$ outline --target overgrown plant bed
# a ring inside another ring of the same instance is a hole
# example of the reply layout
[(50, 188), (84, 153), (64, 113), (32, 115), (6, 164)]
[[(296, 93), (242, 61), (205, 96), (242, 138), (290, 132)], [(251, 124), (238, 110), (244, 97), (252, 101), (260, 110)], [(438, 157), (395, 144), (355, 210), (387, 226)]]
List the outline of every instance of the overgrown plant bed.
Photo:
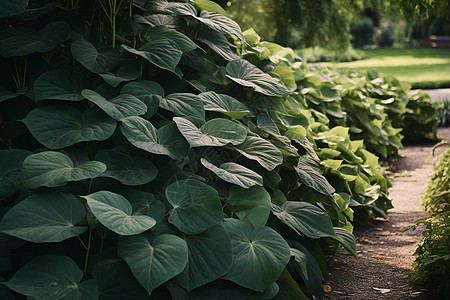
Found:
[[(405, 114), (394, 109), (407, 107), (408, 98), (390, 99), (398, 84), (381, 85), (380, 79), (370, 81), (372, 87), (362, 86), (368, 78), (331, 78), (321, 70), (312, 70), (290, 49), (260, 40), (252, 30), (243, 33), (235, 22), (224, 16), (221, 8), (211, 1), (169, 2), (165, 0), (32, 2), (18, 0), (10, 4), (0, 4), (0, 64), (2, 68), (0, 99), (0, 196), (1, 203), (0, 240), (0, 299), (21, 295), (41, 299), (95, 299), (100, 298), (167, 299), (181, 297), (208, 299), (213, 295), (226, 299), (294, 299), (321, 296), (322, 272), (343, 249), (356, 257), (355, 238), (351, 233), (354, 223), (365, 223), (370, 216), (384, 216), (391, 203), (387, 193), (390, 183), (371, 148), (386, 157), (393, 156), (401, 145), (400, 129), (392, 127), (391, 112), (398, 117), (401, 125)], [(344, 112), (340, 104), (353, 105), (361, 118), (377, 115), (376, 129)], [(379, 142), (372, 139), (375, 133), (383, 134)]]

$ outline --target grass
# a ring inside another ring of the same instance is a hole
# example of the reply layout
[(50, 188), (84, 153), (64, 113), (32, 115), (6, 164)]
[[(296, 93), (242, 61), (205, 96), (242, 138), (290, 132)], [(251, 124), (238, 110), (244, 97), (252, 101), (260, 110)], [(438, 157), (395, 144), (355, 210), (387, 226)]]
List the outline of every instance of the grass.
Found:
[(450, 49), (420, 48), (396, 49), (390, 48), (388, 49), (383, 49), (365, 50), (364, 53), (367, 58), (362, 60), (342, 63), (320, 63), (320, 65), (325, 65), (342, 70), (351, 69), (376, 69), (383, 75), (390, 75), (394, 76), (400, 80), (408, 82), (412, 84), (413, 88), (429, 88), (450, 87)]

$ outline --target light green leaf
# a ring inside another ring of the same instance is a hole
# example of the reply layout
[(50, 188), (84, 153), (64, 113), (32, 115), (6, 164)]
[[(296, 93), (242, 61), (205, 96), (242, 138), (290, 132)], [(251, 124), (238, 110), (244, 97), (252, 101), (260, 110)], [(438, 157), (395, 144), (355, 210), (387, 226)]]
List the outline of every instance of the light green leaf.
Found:
[(96, 178), (106, 170), (106, 165), (98, 161), (91, 161), (85, 162), (79, 165), (75, 166), (72, 160), (66, 155), (60, 152), (48, 151), (38, 153), (29, 155), (23, 162), (21, 173), (22, 179), (22, 184), (25, 188), (34, 189), (42, 186), (53, 187), (63, 186), (70, 181), (80, 181), (86, 179)]
[(284, 86), (279, 83), (278, 80), (272, 77), (268, 74), (263, 72), (259, 68), (247, 61), (243, 59), (238, 59), (229, 62), (226, 67), (228, 75), (225, 75), (229, 78), (240, 85), (253, 88), (257, 92), (261, 93), (265, 95), (270, 96), (282, 97), (288, 94), (289, 90)]
[(213, 91), (208, 92), (200, 93), (199, 97), (203, 100), (204, 104), (204, 109), (208, 111), (213, 111), (222, 113), (234, 119), (239, 119), (250, 113), (250, 112), (246, 106), (237, 100), (225, 94), (217, 94)]
[(111, 117), (117, 120), (120, 120), (127, 117), (134, 116), (143, 115), (147, 110), (147, 106), (140, 100), (134, 96), (126, 94), (122, 94), (112, 99), (108, 100), (96, 92), (85, 88), (82, 92), (83, 97), (94, 103), (101, 109)]
[(289, 66), (284, 66), (278, 65), (273, 68), (271, 72), (278, 74), (280, 77), (281, 82), (285, 83), (287, 86), (293, 89), (297, 88), (297, 86), (294, 75), (294, 70)]
[(21, 167), (24, 159), (32, 153), (28, 151), (20, 149), (11, 149), (7, 150), (0, 150), (0, 201), (12, 195), (17, 192), (20, 187), (20, 183)]
[(212, 187), (197, 180), (191, 179), (186, 179), (175, 182), (168, 186), (165, 192), (167, 200), (173, 207), (169, 217), (169, 222), (176, 226), (179, 230), (187, 234), (198, 234), (210, 228), (223, 220), (222, 206), (218, 196), (218, 192)]
[(215, 12), (223, 15), (227, 15), (227, 14), (223, 8), (221, 6), (214, 2), (209, 0), (196, 0), (191, 3), (200, 11), (207, 10), (205, 11)]
[(120, 58), (119, 54), (116, 49), (112, 48), (106, 48), (99, 51), (88, 41), (83, 39), (79, 39), (72, 42), (71, 47), (71, 51), (74, 59), (81, 63), (84, 67), (93, 73), (102, 73), (110, 70), (114, 68), (119, 62)]
[(154, 115), (157, 111), (159, 107), (159, 103), (161, 99), (164, 95), (164, 89), (160, 85), (155, 82), (143, 80), (135, 81), (125, 84), (121, 90), (121, 94), (128, 94), (132, 95), (136, 97), (146, 104), (147, 108), (147, 112), (142, 116), (147, 119), (148, 119)]
[(8, 1), (4, 1), (0, 2), (0, 18), (7, 18), (19, 14), (25, 10), (28, 4), (28, 0), (10, 0)]
[(33, 136), (42, 144), (50, 149), (58, 149), (73, 145), (79, 142), (97, 140), (101, 141), (107, 139), (113, 134), (116, 127), (116, 121), (97, 109), (88, 109), (82, 113), (76, 109), (70, 106), (61, 104), (52, 104), (54, 105), (41, 106), (36, 108), (28, 114), (24, 121)]
[(192, 40), (182, 33), (174, 29), (169, 28), (165, 26), (155, 26), (150, 28), (145, 32), (144, 38), (149, 42), (153, 43), (161, 40), (163, 41), (167, 40), (177, 45), (181, 51), (186, 52), (194, 50), (198, 47)]
[(280, 207), (272, 204), (272, 212), (284, 223), (301, 234), (303, 234), (311, 238), (317, 239), (318, 238), (336, 236), (331, 220), (327, 213), (311, 203), (305, 202), (301, 202), (287, 201)]
[(259, 164), (267, 170), (271, 172), (274, 168), (283, 163), (283, 156), (280, 150), (270, 142), (262, 138), (254, 136), (247, 136), (245, 140), (242, 144), (236, 146), (233, 148), (246, 157), (252, 160), (256, 160)]
[(268, 192), (263, 187), (255, 186), (248, 189), (243, 189), (236, 186), (232, 186), (229, 192), (229, 196), (226, 204), (228, 209), (239, 217), (243, 221), (254, 228), (261, 227), (266, 224), (270, 214), (271, 206), (271, 198)]
[(257, 291), (262, 291), (268, 287), (278, 279), (289, 260), (290, 256), (290, 250), (289, 246), (283, 238), (275, 231), (268, 227), (259, 227), (253, 230), (245, 223), (236, 219), (226, 219), (224, 226), (230, 236), (232, 244), (234, 257), (233, 263), (231, 269), (223, 278), (234, 282), (244, 287)]
[(0, 232), (36, 243), (59, 242), (81, 234), (88, 228), (74, 225), (84, 219), (86, 212), (84, 205), (72, 194), (35, 194), (26, 198), (8, 211), (0, 223)]
[(262, 176), (251, 170), (238, 164), (232, 162), (224, 163), (218, 167), (214, 165), (205, 159), (201, 157), (201, 162), (203, 166), (215, 173), (219, 177), (223, 180), (230, 183), (237, 185), (244, 188), (248, 188), (257, 185), (263, 186), (263, 180)]
[(232, 252), (231, 241), (227, 232), (221, 225), (214, 225), (213, 227), (197, 235), (185, 235), (183, 239), (187, 242), (188, 250), (188, 264), (181, 274), (176, 277), (174, 281), (189, 291), (219, 278), (227, 273), (231, 266), (233, 257)]
[(66, 256), (47, 255), (45, 256), (38, 256), (18, 270), (9, 281), (2, 283), (16, 292), (26, 296), (38, 299), (60, 299), (68, 297), (78, 288), (83, 275), (83, 273), (72, 259)]
[(105, 164), (106, 164), (107, 168), (105, 172), (100, 175), (103, 177), (107, 177), (119, 180), (122, 184), (130, 186), (136, 186), (145, 184), (153, 180), (157, 176), (158, 170), (155, 165), (146, 159), (137, 157), (133, 157), (111, 150), (104, 149), (99, 151), (95, 157), (95, 159), (100, 161)]
[(157, 41), (144, 44), (139, 50), (133, 48), (126, 45), (121, 45), (123, 49), (131, 53), (135, 54), (144, 58), (155, 65), (163, 69), (169, 70), (176, 74), (176, 67), (180, 60), (183, 53), (175, 43), (168, 40), (157, 40)]
[(160, 103), (160, 107), (161, 107), (172, 112), (177, 116), (186, 118), (197, 126), (202, 126), (205, 122), (205, 112), (202, 101), (198, 96), (193, 94), (187, 93), (175, 93), (166, 96), (166, 97), (161, 99)]
[(0, 56), (6, 57), (19, 56), (25, 56), (36, 52), (43, 53), (47, 52), (55, 48), (59, 43), (69, 39), (70, 34), (69, 23), (62, 21), (47, 23), (41, 30), (37, 31), (29, 27), (24, 27), (14, 26), (0, 32)]
[(247, 135), (247, 130), (243, 127), (230, 120), (218, 118), (207, 121), (199, 130), (193, 123), (186, 119), (179, 117), (174, 117), (173, 119), (177, 125), (178, 128), (189, 143), (191, 147), (212, 146), (224, 146), (228, 144), (237, 145), (241, 144), (245, 139)]
[(107, 191), (101, 191), (82, 197), (87, 200), (87, 204), (96, 218), (106, 227), (112, 231), (120, 235), (135, 235), (143, 232), (153, 227), (157, 223), (154, 219), (148, 216), (142, 215), (132, 215), (132, 207), (126, 198), (118, 194)]
[(162, 127), (157, 130), (150, 122), (140, 117), (129, 117), (121, 120), (122, 124), (121, 128), (122, 132), (129, 142), (135, 146), (151, 153), (157, 154), (168, 155), (174, 159), (180, 159), (186, 156), (189, 150), (189, 145), (179, 131), (174, 123), (171, 123)]
[(51, 70), (44, 73), (35, 80), (34, 85), (34, 91), (35, 101), (55, 99), (56, 100), (76, 101), (80, 101), (85, 98), (80, 94), (83, 89), (89, 86), (89, 82), (86, 76), (83, 75), (70, 70), (60, 69)]
[(186, 242), (182, 239), (176, 236), (167, 234), (163, 234), (156, 237), (153, 241), (149, 241), (146, 237), (142, 235), (119, 238), (118, 252), (119, 256), (125, 260), (130, 268), (133, 274), (142, 286), (150, 293), (157, 287), (182, 272), (186, 265), (188, 260), (188, 250)]

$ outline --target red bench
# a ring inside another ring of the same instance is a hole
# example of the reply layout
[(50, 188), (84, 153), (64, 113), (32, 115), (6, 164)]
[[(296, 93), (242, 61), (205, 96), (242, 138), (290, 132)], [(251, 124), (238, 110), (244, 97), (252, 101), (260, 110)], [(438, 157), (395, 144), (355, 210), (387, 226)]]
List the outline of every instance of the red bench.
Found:
[(430, 37), (431, 47), (436, 48), (450, 48), (450, 36), (443, 36), (431, 35)]

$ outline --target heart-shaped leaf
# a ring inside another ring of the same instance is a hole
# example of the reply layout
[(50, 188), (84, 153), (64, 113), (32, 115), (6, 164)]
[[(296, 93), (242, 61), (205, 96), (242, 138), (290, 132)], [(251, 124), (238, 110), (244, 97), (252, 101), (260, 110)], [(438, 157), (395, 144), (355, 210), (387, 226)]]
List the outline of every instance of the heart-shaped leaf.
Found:
[(121, 90), (121, 94), (128, 94), (132, 95), (136, 97), (146, 104), (147, 108), (147, 112), (142, 116), (147, 119), (152, 117), (158, 110), (161, 99), (164, 95), (164, 90), (158, 83), (150, 81), (140, 80), (141, 81), (136, 81), (125, 84)]
[(22, 12), (25, 10), (28, 4), (28, 0), (12, 0), (8, 1), (2, 1), (0, 4), (0, 18), (5, 18), (20, 14)]
[(181, 51), (186, 52), (194, 50), (198, 47), (192, 40), (182, 33), (174, 29), (169, 28), (165, 26), (153, 26), (148, 29), (145, 34), (144, 38), (149, 42), (155, 42), (159, 40), (168, 40), (174, 43), (178, 46)]
[(218, 118), (207, 121), (199, 130), (193, 123), (186, 119), (179, 117), (174, 117), (173, 119), (176, 123), (180, 131), (189, 143), (190, 147), (215, 146), (224, 146), (228, 144), (237, 145), (241, 144), (245, 139), (247, 135), (247, 130), (243, 127), (230, 120)]
[(203, 100), (204, 104), (204, 109), (208, 111), (213, 111), (220, 112), (234, 119), (239, 119), (250, 113), (250, 112), (246, 106), (237, 100), (227, 95), (223, 94), (217, 94), (213, 91), (209, 92), (200, 93), (199, 97)]
[(262, 138), (254, 136), (247, 136), (245, 140), (242, 144), (238, 145), (233, 148), (246, 157), (250, 159), (255, 160), (263, 167), (268, 171), (272, 171), (274, 168), (283, 163), (283, 156), (280, 150), (270, 142)]
[(79, 235), (88, 228), (84, 227), (74, 226), (85, 217), (86, 210), (83, 204), (72, 194), (33, 194), (16, 205), (7, 212), (0, 223), (0, 232), (36, 243), (59, 242), (72, 237)]
[(89, 82), (87, 78), (80, 73), (76, 73), (70, 70), (60, 69), (48, 71), (39, 76), (34, 83), (34, 91), (35, 101), (55, 99), (56, 100), (76, 101), (80, 101), (85, 98), (80, 94), (83, 89), (89, 87)]
[(167, 234), (163, 234), (156, 237), (153, 241), (149, 241), (145, 236), (141, 235), (119, 238), (118, 252), (119, 256), (125, 260), (130, 268), (133, 274), (142, 286), (150, 293), (157, 287), (182, 272), (186, 265), (188, 260), (188, 250), (186, 242), (182, 239), (176, 236)]
[(100, 150), (94, 158), (106, 164), (107, 168), (105, 172), (100, 176), (113, 178), (119, 180), (122, 184), (131, 186), (142, 185), (152, 181), (156, 176), (158, 171), (154, 164), (146, 159), (137, 157), (133, 157), (111, 150)]
[(31, 152), (20, 149), (9, 149), (7, 150), (0, 150), (0, 200), (4, 199), (13, 194), (19, 189), (20, 185), (20, 177), (22, 164), (25, 158), (33, 153)]
[(82, 113), (76, 109), (70, 106), (61, 104), (54, 104), (52, 105), (40, 106), (31, 111), (25, 119), (23, 120), (34, 137), (42, 144), (50, 149), (60, 149), (83, 141), (104, 140), (108, 138), (113, 134), (116, 127), (116, 121), (97, 109), (88, 109)]
[(218, 54), (223, 58), (229, 61), (234, 60), (240, 58), (236, 53), (236, 51), (230, 47), (232, 46), (226, 37), (222, 33), (209, 28), (205, 28), (198, 40), (206, 45)]
[(55, 48), (59, 43), (69, 39), (70, 34), (69, 23), (62, 21), (58, 21), (54, 22), (51, 22), (46, 25), (40, 30), (36, 31), (30, 27), (25, 27), (13, 26), (0, 32), (0, 56), (6, 57), (19, 56), (25, 56), (36, 52), (43, 53), (47, 52)]
[(79, 39), (72, 42), (71, 47), (72, 54), (74, 58), (79, 62), (87, 69), (93, 73), (102, 73), (110, 70), (114, 68), (119, 62), (120, 57), (116, 49), (112, 48), (106, 48), (99, 52), (89, 41), (83, 39)]
[(131, 53), (135, 54), (144, 58), (155, 65), (163, 69), (169, 70), (176, 74), (177, 74), (176, 67), (180, 60), (183, 53), (177, 45), (173, 42), (169, 40), (157, 40), (157, 41), (144, 44), (139, 50), (133, 48), (126, 45), (122, 45), (123, 49)]
[(313, 159), (307, 155), (303, 155), (299, 160), (297, 167), (294, 168), (300, 178), (301, 182), (307, 186), (313, 189), (322, 194), (331, 196), (335, 190), (330, 184), (325, 177), (321, 174), (320, 169), (321, 166)]
[(223, 220), (223, 215), (221, 203), (218, 196), (218, 192), (212, 187), (197, 180), (191, 179), (187, 179), (174, 182), (168, 186), (165, 193), (168, 201), (173, 207), (169, 217), (169, 222), (176, 226), (179, 230), (187, 234), (198, 234), (210, 228)]
[(240, 85), (253, 88), (257, 92), (261, 93), (268, 96), (273, 96), (282, 97), (288, 94), (289, 90), (284, 86), (279, 83), (278, 80), (272, 77), (268, 74), (263, 72), (259, 68), (247, 61), (243, 59), (238, 59), (229, 62), (226, 67), (227, 73), (228, 73), (227, 77)]
[(134, 80), (138, 78), (140, 74), (140, 66), (138, 62), (133, 62), (127, 61), (120, 64), (113, 70), (108, 72), (101, 73), (99, 74), (107, 83), (113, 87), (118, 87), (121, 82), (126, 81), (130, 81)]
[(201, 157), (201, 163), (207, 168), (213, 172), (219, 177), (225, 181), (239, 186), (244, 188), (248, 188), (257, 185), (263, 186), (263, 180), (262, 176), (255, 172), (249, 169), (238, 164), (232, 162), (224, 163), (218, 167), (214, 165), (207, 160)]
[(272, 212), (284, 223), (301, 234), (303, 234), (311, 238), (317, 239), (318, 238), (336, 236), (331, 220), (327, 213), (311, 203), (305, 202), (301, 202), (287, 201), (280, 207), (272, 204)]
[(150, 122), (140, 117), (129, 117), (121, 120), (122, 122), (121, 130), (130, 143), (139, 148), (154, 154), (168, 155), (174, 159), (179, 159), (184, 157), (188, 154), (189, 146), (186, 141), (180, 133), (174, 123), (171, 123), (162, 127), (157, 130)]
[(271, 202), (271, 198), (268, 192), (263, 187), (255, 186), (248, 189), (240, 188), (236, 186), (232, 186), (229, 192), (229, 196), (227, 202), (227, 207), (230, 211), (238, 216), (238, 218), (254, 228), (265, 226), (268, 220), (271, 208), (270, 204)]
[(205, 112), (202, 101), (197, 95), (186, 93), (174, 93), (167, 96), (160, 101), (160, 107), (161, 107), (172, 112), (177, 116), (186, 118), (197, 126), (202, 126), (205, 122)]
[(221, 14), (213, 12), (205, 11), (200, 12), (200, 17), (194, 17), (196, 19), (204, 24), (210, 28), (223, 34), (233, 34), (237, 36), (241, 41), (245, 42), (245, 39), (240, 27), (236, 22), (225, 16)]
[(140, 100), (134, 96), (126, 94), (122, 94), (112, 99), (108, 100), (96, 92), (85, 88), (82, 92), (83, 97), (84, 97), (97, 105), (101, 109), (111, 117), (117, 120), (120, 120), (127, 117), (134, 116), (143, 115), (147, 110), (147, 106)]
[(224, 226), (230, 236), (232, 244), (234, 257), (233, 263), (231, 269), (223, 278), (234, 282), (244, 287), (257, 291), (262, 291), (278, 279), (289, 260), (290, 256), (290, 248), (282, 236), (269, 227), (259, 227), (253, 230), (245, 223), (236, 219), (226, 219)]
[(85, 162), (79, 165), (75, 166), (72, 160), (66, 155), (59, 152), (47, 151), (30, 155), (24, 160), (21, 173), (22, 179), (22, 183), (25, 188), (34, 189), (42, 186), (53, 187), (62, 186), (66, 184), (70, 181), (80, 181), (86, 179), (96, 178), (106, 170), (106, 166), (104, 163), (97, 161), (91, 161)]
[(47, 256), (38, 256), (18, 270), (9, 281), (2, 283), (9, 288), (21, 294), (38, 299), (55, 299), (70, 298), (72, 293), (78, 288), (83, 275), (83, 273), (72, 259), (66, 256), (45, 255)]
[(143, 232), (154, 226), (156, 222), (153, 218), (143, 215), (132, 215), (132, 206), (126, 198), (118, 194), (107, 191), (101, 191), (82, 197), (87, 200), (87, 204), (96, 218), (106, 227), (117, 234), (124, 235), (135, 235)]
[(188, 263), (185, 269), (174, 279), (178, 284), (190, 291), (198, 287), (215, 280), (226, 274), (230, 268), (233, 259), (232, 252), (231, 241), (227, 232), (221, 225), (214, 225), (213, 227), (197, 235), (185, 235), (183, 239), (187, 242), (188, 250)]
[(197, 12), (196, 8), (192, 5), (188, 3), (180, 2), (170, 2), (166, 0), (158, 0), (156, 1), (152, 1), (152, 8), (153, 10), (169, 14), (172, 14), (184, 16), (190, 16), (194, 17), (197, 16)]

